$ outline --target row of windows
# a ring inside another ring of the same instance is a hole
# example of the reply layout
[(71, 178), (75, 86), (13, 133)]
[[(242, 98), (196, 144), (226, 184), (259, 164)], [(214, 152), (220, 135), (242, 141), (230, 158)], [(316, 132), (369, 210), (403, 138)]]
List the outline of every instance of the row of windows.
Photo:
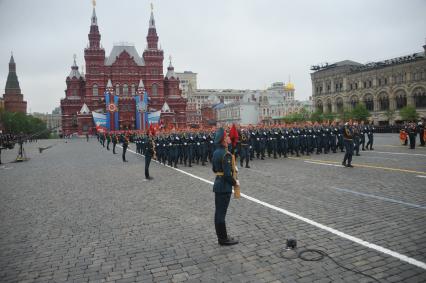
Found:
[[(378, 111), (386, 111), (390, 109), (390, 104), (388, 96), (384, 96), (379, 98), (378, 103)], [(418, 95), (414, 97), (414, 103), (416, 108), (426, 108), (426, 95)], [(395, 98), (396, 105), (396, 109), (399, 110), (406, 106), (407, 106), (407, 96), (399, 96)], [(370, 99), (366, 99), (364, 102), (366, 109), (370, 111), (374, 111), (374, 102)], [(343, 110), (343, 102), (341, 101), (337, 103), (337, 112), (342, 112), (339, 110)], [(332, 109), (332, 105), (328, 103), (324, 110), (327, 112), (331, 112)], [(350, 103), (353, 108), (359, 103), (358, 100), (352, 100)], [(323, 111), (322, 104), (318, 104), (318, 110)]]
[[(422, 80), (426, 80), (426, 71), (420, 71), (411, 73), (411, 80), (417, 81)], [(403, 83), (407, 81), (407, 74), (406, 73), (402, 74), (399, 74), (392, 76), (393, 82), (397, 84)], [(388, 78), (382, 78), (377, 78), (377, 86), (384, 86), (388, 85)], [(362, 81), (362, 86), (365, 88), (373, 88), (373, 80)], [(359, 86), (359, 82), (354, 82), (349, 84), (349, 90), (356, 90)], [(315, 88), (316, 94), (323, 94), (323, 88), (321, 84), (317, 84)], [(343, 90), (342, 83), (335, 83), (335, 91), (338, 92)], [(331, 92), (331, 83), (327, 82), (325, 91)]]
[[(115, 89), (115, 95), (120, 95), (121, 92), (123, 96), (125, 96), (129, 95), (129, 87), (127, 84), (123, 84), (123, 85), (121, 88), (119, 84), (116, 84)], [(99, 89), (97, 84), (94, 84), (92, 88), (92, 92), (93, 96), (98, 96), (99, 94)], [(158, 93), (158, 86), (157, 84), (153, 84), (152, 87), (152, 94), (150, 95), (156, 96)], [(130, 87), (130, 94), (134, 96), (135, 94), (136, 96), (136, 91), (137, 89), (135, 84), (132, 84)], [(122, 91), (122, 92), (120, 91), (121, 89)]]

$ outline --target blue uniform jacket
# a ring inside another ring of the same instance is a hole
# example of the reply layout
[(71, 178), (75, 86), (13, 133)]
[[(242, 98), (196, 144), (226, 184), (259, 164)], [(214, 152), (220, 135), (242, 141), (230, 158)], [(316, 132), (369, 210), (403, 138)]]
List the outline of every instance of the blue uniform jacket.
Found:
[(236, 182), (232, 174), (232, 157), (230, 153), (222, 146), (218, 146), (216, 150), (214, 151), (212, 161), (213, 168), (213, 172), (217, 173), (218, 172), (223, 172), (223, 176), (216, 176), (213, 188), (213, 192), (218, 193), (232, 193), (232, 188), (236, 183)]

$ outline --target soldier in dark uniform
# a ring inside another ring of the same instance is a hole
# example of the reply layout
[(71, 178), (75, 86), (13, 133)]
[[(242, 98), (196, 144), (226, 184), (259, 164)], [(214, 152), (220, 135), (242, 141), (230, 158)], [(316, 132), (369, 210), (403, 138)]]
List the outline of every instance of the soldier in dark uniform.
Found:
[(236, 180), (232, 173), (232, 158), (231, 153), (227, 151), (228, 145), (230, 141), (229, 137), (226, 136), (223, 128), (219, 128), (216, 133), (215, 138), (215, 144), (217, 144), (217, 148), (214, 153), (212, 161), (213, 171), (216, 175), (215, 181), (213, 187), (213, 191), (215, 194), (215, 228), (219, 245), (234, 245), (239, 242), (228, 236), (226, 226), (225, 219), (232, 192), (232, 187), (239, 184), (238, 180)]
[(113, 154), (116, 154), (115, 150), (117, 142), (118, 142), (118, 136), (115, 134), (113, 134), (112, 137), (113, 150)]
[(368, 127), (367, 125), (367, 133), (368, 141), (366, 145), (367, 150), (368, 148), (369, 144), (370, 146), (370, 150), (375, 150), (372, 148), (374, 136), (374, 127), (373, 125), (369, 125)]
[(337, 147), (336, 140), (339, 133), (339, 131), (337, 127), (335, 125), (333, 121), (331, 128), (330, 141), (331, 145), (331, 149), (333, 153), (336, 153)]
[[(350, 167), (354, 167), (351, 165), (354, 148), (353, 137), (353, 130), (350, 124), (346, 123), (343, 129), (343, 136), (345, 148), (345, 152), (344, 159), (342, 163), (343, 166)], [(346, 161), (348, 161), (347, 165)]]
[(111, 137), (110, 133), (108, 133), (106, 134), (107, 146), (107, 150), (110, 150), (109, 147), (111, 141)]
[(105, 133), (102, 133), (101, 136), (101, 143), (104, 148), (105, 146), (105, 142), (106, 136), (105, 138)]
[(408, 133), (410, 145), (410, 149), (415, 149), (416, 137), (416, 127), (415, 123), (410, 123), (408, 127)]
[(243, 129), (241, 132), (240, 149), (240, 166), (243, 167), (244, 161), (245, 159), (246, 168), (250, 168), (249, 163), (250, 158), (249, 145), (250, 141), (249, 140), (249, 136), (247, 132)]
[(361, 121), (360, 130), (360, 136), (361, 138), (360, 143), (362, 147), (362, 151), (366, 150), (365, 149), (365, 137), (367, 130), (364, 124), (364, 121)]
[(338, 125), (338, 137), (337, 135), (338, 147), (339, 147), (341, 152), (344, 152), (344, 139), (343, 137), (344, 127), (343, 127), (340, 125)]
[(360, 128), (356, 122), (355, 122), (353, 126), (353, 136), (354, 146), (354, 150), (356, 154), (356, 156), (360, 156), (359, 152), (360, 148), (360, 141), (361, 139)]
[(424, 147), (425, 146), (424, 133), (424, 127), (422, 122), (419, 122), (417, 127), (417, 131), (419, 135), (420, 142), (420, 146)]
[(206, 166), (207, 158), (207, 138), (205, 133), (201, 133), (200, 136), (200, 156), (202, 164), (202, 166)]
[(154, 138), (152, 134), (150, 136), (148, 133), (148, 139), (145, 145), (146, 146), (145, 153), (145, 177), (147, 180), (151, 180), (154, 178), (150, 176), (149, 172), (149, 168), (151, 160), (154, 156), (155, 159), (155, 143)]
[(122, 158), (123, 162), (129, 162), (126, 159), (126, 152), (128, 147), (129, 141), (129, 139), (126, 133), (124, 136), (123, 134), (122, 141), (122, 147), (123, 149), (122, 154)]

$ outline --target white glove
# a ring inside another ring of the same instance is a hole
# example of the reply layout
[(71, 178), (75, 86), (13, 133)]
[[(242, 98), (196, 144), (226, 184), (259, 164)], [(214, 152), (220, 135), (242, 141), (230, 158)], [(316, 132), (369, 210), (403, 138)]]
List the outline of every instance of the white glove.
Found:
[(240, 186), (240, 184), (239, 180), (236, 180), (236, 186)]

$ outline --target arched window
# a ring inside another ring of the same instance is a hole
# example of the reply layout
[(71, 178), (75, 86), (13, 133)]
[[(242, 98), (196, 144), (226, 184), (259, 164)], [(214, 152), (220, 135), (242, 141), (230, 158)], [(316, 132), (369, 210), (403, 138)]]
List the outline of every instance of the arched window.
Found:
[(350, 101), (352, 109), (353, 109), (357, 106), (358, 102), (358, 97), (354, 96), (350, 99), (352, 100)]
[(93, 86), (92, 93), (93, 91), (93, 96), (98, 96), (98, 88), (97, 84), (94, 84)]
[(135, 84), (132, 84), (131, 87), (131, 95), (134, 95), (132, 96), (136, 95), (136, 88)]
[(343, 103), (343, 99), (340, 97), (338, 98), (337, 98), (336, 102), (337, 108), (337, 112), (339, 113), (343, 113), (344, 107)]
[(332, 104), (331, 99), (328, 99), (327, 102), (326, 112), (329, 113), (333, 112), (332, 111)]
[(401, 91), (396, 94), (396, 108), (399, 109), (403, 108), (403, 107), (407, 106), (407, 98), (406, 94), (402, 91)]
[(129, 85), (125, 84), (123, 86), (123, 95), (126, 96), (128, 95), (128, 86)]
[(379, 98), (379, 103), (380, 109), (381, 111), (385, 111), (389, 109), (389, 100), (388, 95), (384, 93), (385, 94), (382, 94)]
[(413, 95), (416, 109), (417, 108), (426, 108), (426, 94), (425, 89), (421, 88), (418, 88), (414, 90)]
[(116, 84), (115, 89), (115, 95), (120, 95), (120, 88), (119, 84)]
[(152, 96), (157, 96), (158, 94), (158, 85), (157, 84), (153, 84), (152, 87)]
[(370, 111), (374, 111), (374, 105), (373, 96), (370, 94), (366, 94), (364, 98), (364, 102), (366, 109)]
[(317, 103), (317, 107), (316, 107), (318, 112), (321, 113), (323, 113), (323, 104), (321, 100), (320, 99)]

